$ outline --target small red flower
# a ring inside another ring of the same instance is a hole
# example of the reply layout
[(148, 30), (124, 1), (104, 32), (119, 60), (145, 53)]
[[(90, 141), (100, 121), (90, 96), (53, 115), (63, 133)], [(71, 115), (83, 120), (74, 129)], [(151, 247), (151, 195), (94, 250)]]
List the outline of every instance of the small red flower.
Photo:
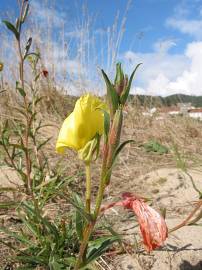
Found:
[(139, 224), (146, 250), (150, 251), (154, 249), (163, 245), (165, 240), (166, 240), (168, 233), (167, 225), (166, 225), (165, 221), (161, 215), (155, 210), (146, 204), (143, 199), (134, 195), (130, 193), (125, 193), (121, 196), (123, 197), (123, 201), (111, 204), (102, 208), (101, 211), (104, 211), (114, 206), (122, 206), (125, 208), (133, 210), (137, 218)]
[(46, 79), (48, 77), (49, 73), (47, 70), (43, 69), (42, 72), (43, 75)]

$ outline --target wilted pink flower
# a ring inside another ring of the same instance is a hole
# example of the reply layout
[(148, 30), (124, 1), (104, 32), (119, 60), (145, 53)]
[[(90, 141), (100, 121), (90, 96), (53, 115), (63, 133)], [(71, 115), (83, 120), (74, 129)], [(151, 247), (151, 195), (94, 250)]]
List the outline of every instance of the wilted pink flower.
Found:
[(104, 211), (114, 206), (122, 206), (125, 208), (133, 210), (137, 218), (139, 224), (146, 250), (150, 251), (164, 244), (165, 239), (167, 238), (168, 230), (165, 221), (161, 215), (155, 210), (146, 204), (143, 199), (134, 195), (130, 193), (125, 193), (121, 196), (123, 197), (123, 201), (112, 203), (102, 208), (101, 211)]

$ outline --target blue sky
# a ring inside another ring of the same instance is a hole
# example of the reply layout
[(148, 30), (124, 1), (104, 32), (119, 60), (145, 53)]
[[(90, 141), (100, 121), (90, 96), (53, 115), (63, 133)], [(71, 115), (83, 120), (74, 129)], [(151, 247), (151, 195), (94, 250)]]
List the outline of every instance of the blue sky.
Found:
[[(116, 16), (119, 14), (113, 46), (114, 46), (119, 36), (121, 40), (117, 49), (117, 53), (114, 57), (122, 62), (127, 72), (130, 73), (134, 67), (139, 62), (143, 62), (143, 65), (137, 76), (137, 80), (132, 92), (137, 93), (157, 95), (167, 95), (175, 93), (181, 93), (198, 95), (202, 95), (202, 0), (132, 0), (129, 2), (125, 0), (88, 0), (84, 1), (80, 0), (75, 1), (71, 0), (49, 1), (49, 4), (43, 4), (48, 1), (30, 0), (32, 11), (32, 15), (37, 19), (39, 24), (44, 25), (47, 23), (46, 19), (49, 15), (54, 17), (54, 21), (52, 35), (53, 42), (56, 50), (58, 50), (52, 60), (58, 62), (58, 57), (62, 66), (68, 66), (74, 74), (68, 74), (78, 79), (77, 69), (81, 70), (79, 75), (86, 76), (86, 87), (97, 75), (97, 67), (105, 67), (112, 75), (112, 69), (111, 69), (108, 57), (112, 57), (115, 50), (110, 52), (107, 46), (107, 29), (111, 38), (112, 31)], [(17, 11), (17, 5), (15, 0), (0, 0), (0, 17), (7, 16), (7, 12), (13, 12)], [(64, 24), (65, 32), (64, 39), (67, 44), (71, 44), (68, 57), (63, 55), (63, 60), (67, 60), (66, 64), (61, 62), (61, 41), (57, 36)], [(79, 48), (86, 51), (88, 45), (88, 60), (84, 59), (78, 57), (78, 44), (84, 47)], [(117, 29), (120, 29), (122, 22), (125, 30), (123, 37), (119, 35)], [(81, 45), (81, 31), (85, 36), (86, 44)], [(85, 13), (82, 7), (85, 3), (88, 11)], [(82, 71), (84, 65), (83, 60), (86, 66), (86, 70)], [(3, 26), (0, 25), (0, 32)], [(50, 64), (45, 61), (47, 66)], [(88, 24), (88, 30), (85, 28)], [(91, 76), (88, 75), (90, 70)]]

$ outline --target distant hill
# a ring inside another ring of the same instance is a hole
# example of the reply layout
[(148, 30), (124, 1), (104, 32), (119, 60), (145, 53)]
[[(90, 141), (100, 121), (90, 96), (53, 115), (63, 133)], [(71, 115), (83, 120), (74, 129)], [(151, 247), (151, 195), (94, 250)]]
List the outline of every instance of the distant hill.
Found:
[(141, 104), (141, 105), (150, 106), (170, 106), (177, 105), (177, 103), (186, 103), (191, 102), (193, 106), (198, 107), (202, 107), (202, 96), (196, 96), (180, 94), (174, 94), (176, 95), (172, 95), (165, 97), (158, 96), (140, 95), (131, 95), (130, 98), (131, 102), (137, 102)]

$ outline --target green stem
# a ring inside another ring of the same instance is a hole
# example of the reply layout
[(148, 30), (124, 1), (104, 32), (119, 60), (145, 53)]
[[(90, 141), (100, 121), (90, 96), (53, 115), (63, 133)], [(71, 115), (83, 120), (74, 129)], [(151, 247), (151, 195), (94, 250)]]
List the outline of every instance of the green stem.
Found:
[(90, 163), (86, 163), (85, 165), (86, 173), (86, 209), (87, 213), (90, 213), (91, 211), (91, 174)]
[(100, 182), (98, 193), (96, 200), (96, 204), (94, 214), (94, 219), (96, 220), (99, 214), (100, 209), (103, 198), (104, 193), (106, 185), (105, 184), (105, 179), (103, 176)]
[[(85, 252), (87, 248), (89, 239), (91, 235), (95, 225), (98, 218), (105, 189), (110, 180), (111, 174), (109, 175), (107, 183), (106, 180), (106, 174), (108, 169), (107, 165), (111, 167), (111, 162), (117, 145), (119, 144), (120, 136), (122, 125), (122, 109), (118, 109), (120, 110), (117, 110), (111, 128), (109, 142), (106, 142), (104, 146), (104, 152), (102, 166), (101, 175), (98, 193), (97, 195), (95, 208), (93, 216), (93, 221), (88, 223), (84, 231), (83, 235), (83, 239), (81, 244), (79, 253), (74, 270), (78, 270), (82, 264), (84, 260), (85, 254)], [(87, 163), (86, 166), (86, 211), (90, 213), (90, 192), (91, 188), (90, 173), (90, 167)]]
[(78, 270), (82, 264), (83, 263), (83, 259), (88, 243), (90, 237), (92, 232), (95, 225), (95, 221), (90, 223), (89, 223), (85, 229), (84, 231), (84, 235), (80, 248), (79, 255), (77, 259), (76, 264), (74, 268), (74, 270)]
[[(83, 239), (81, 244), (79, 253), (74, 270), (78, 270), (80, 267), (83, 261), (83, 259), (86, 249), (88, 245), (88, 242), (93, 230), (96, 223), (97, 217), (98, 217), (105, 188), (104, 175), (104, 170), (105, 166), (103, 165), (102, 170), (100, 185), (99, 184), (99, 189), (97, 197), (96, 204), (93, 221), (88, 224), (85, 229), (83, 235)], [(87, 163), (86, 165), (86, 211), (88, 206), (87, 201), (88, 201), (87, 198), (91, 198), (87, 196), (90, 193), (88, 193), (91, 187), (89, 189), (89, 181), (91, 185), (90, 177), (90, 166), (87, 166)], [(105, 163), (105, 161), (103, 159), (103, 164), (106, 164)]]
[[(28, 100), (26, 95), (23, 97), (24, 101), (24, 106), (26, 113), (25, 115), (26, 119), (26, 125), (24, 137), (24, 143), (27, 150), (25, 153), (26, 169), (27, 178), (26, 181), (26, 185), (27, 193), (30, 194), (32, 193), (32, 189), (33, 189), (32, 185), (31, 170), (31, 161), (29, 151), (29, 137), (30, 121), (28, 105)], [(24, 69), (24, 58), (21, 46), (21, 28), (22, 24), (20, 22), (19, 29), (19, 39), (17, 40), (19, 59), (19, 75), (21, 83), (22, 89), (25, 91)], [(23, 0), (21, 6), (20, 15), (19, 19), (21, 20), (23, 15), (24, 7), (26, 1), (24, 0)]]
[[(88, 224), (84, 230), (83, 235), (83, 239), (80, 248), (79, 254), (74, 270), (78, 270), (83, 262), (83, 260), (85, 255), (86, 247), (87, 249), (89, 239), (94, 227), (95, 223), (94, 221)], [(91, 173), (90, 162), (86, 162), (85, 164), (86, 176), (86, 212), (90, 214), (91, 210)]]

